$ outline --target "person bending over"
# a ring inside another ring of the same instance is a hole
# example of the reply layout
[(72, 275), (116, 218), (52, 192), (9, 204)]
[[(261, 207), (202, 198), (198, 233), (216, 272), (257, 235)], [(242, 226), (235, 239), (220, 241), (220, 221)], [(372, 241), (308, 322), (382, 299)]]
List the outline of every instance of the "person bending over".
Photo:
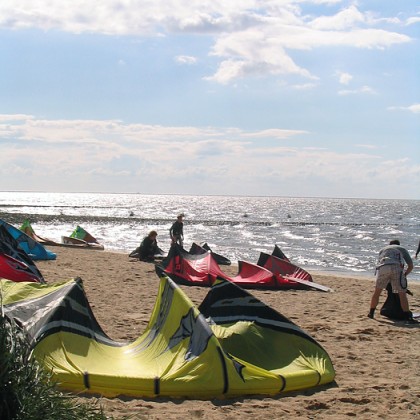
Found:
[[(389, 283), (391, 285), (393, 293), (398, 293), (404, 315), (404, 319), (410, 323), (415, 322), (410, 311), (407, 296), (407, 275), (413, 270), (413, 262), (407, 250), (400, 245), (400, 240), (391, 240), (389, 245), (380, 250), (376, 270), (376, 285), (371, 300), (369, 318), (374, 318), (374, 313), (379, 301), (382, 290), (386, 288)], [(407, 267), (404, 269), (406, 263)]]

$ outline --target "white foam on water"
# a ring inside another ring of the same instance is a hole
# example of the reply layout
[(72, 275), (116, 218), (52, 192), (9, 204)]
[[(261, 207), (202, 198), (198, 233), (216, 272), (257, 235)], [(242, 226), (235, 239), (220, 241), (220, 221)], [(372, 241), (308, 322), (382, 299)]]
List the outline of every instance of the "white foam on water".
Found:
[[(389, 200), (265, 197), (184, 196), (176, 195), (45, 193), (0, 192), (0, 217), (19, 227), (25, 217), (29, 217), (33, 227), (40, 236), (60, 241), (62, 235), (70, 235), (78, 223), (105, 245), (106, 249), (128, 253), (138, 246), (143, 237), (151, 230), (157, 230), (159, 246), (168, 251), (170, 245), (169, 228), (180, 212), (184, 213), (185, 246), (187, 250), (192, 243), (208, 242), (215, 251), (235, 261), (239, 259), (256, 262), (260, 252), (271, 253), (276, 243), (292, 261), (309, 270), (323, 269), (372, 275), (378, 251), (392, 239), (397, 237), (413, 256), (418, 244), (420, 228), (420, 200)], [(415, 259), (415, 268), (409, 279), (420, 281), (419, 261)]]

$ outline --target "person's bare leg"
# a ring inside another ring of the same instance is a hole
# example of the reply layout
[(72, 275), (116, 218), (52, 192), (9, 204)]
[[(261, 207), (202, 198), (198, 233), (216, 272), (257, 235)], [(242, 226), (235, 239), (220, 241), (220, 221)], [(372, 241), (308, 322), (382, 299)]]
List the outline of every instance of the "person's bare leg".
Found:
[(375, 309), (377, 306), (379, 302), (379, 298), (381, 294), (382, 290), (383, 289), (377, 288), (375, 288), (375, 290), (373, 294), (371, 299), (371, 303), (370, 307), (373, 309)]
[(374, 316), (374, 312), (379, 302), (379, 298), (382, 291), (383, 290), (379, 288), (375, 288), (374, 292), (371, 299), (370, 310), (370, 311), (368, 315), (371, 318), (375, 317)]
[(407, 297), (405, 290), (404, 292), (400, 292), (398, 293), (399, 295), (401, 305), (403, 312), (409, 312), (409, 305)]

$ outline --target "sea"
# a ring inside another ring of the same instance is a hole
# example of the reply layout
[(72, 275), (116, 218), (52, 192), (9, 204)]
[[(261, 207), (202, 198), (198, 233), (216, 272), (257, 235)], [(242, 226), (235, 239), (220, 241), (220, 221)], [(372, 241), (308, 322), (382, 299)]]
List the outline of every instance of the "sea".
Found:
[[(413, 257), (420, 240), (420, 200), (311, 198), (240, 196), (151, 195), (123, 193), (72, 193), (16, 192), (0, 192), (0, 218), (18, 227), (28, 218), (38, 236), (61, 242), (61, 236), (69, 236), (77, 225), (83, 227), (110, 251), (129, 254), (152, 229), (158, 231), (158, 245), (166, 252), (170, 246), (169, 229), (179, 213), (184, 213), (184, 247), (188, 250), (192, 243), (202, 244), (207, 243), (213, 251), (229, 258), (234, 263), (241, 259), (256, 263), (261, 252), (271, 254), (276, 244), (293, 263), (312, 273), (321, 272), (374, 277), (375, 265), (379, 250), (393, 239), (398, 238)], [(420, 260), (413, 260), (415, 267), (408, 281), (420, 282)]]

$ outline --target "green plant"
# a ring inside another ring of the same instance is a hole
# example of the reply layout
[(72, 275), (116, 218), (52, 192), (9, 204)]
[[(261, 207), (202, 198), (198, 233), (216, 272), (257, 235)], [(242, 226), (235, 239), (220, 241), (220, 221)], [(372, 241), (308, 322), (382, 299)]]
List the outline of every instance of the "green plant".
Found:
[(102, 408), (93, 404), (81, 404), (73, 395), (61, 393), (52, 381), (50, 375), (41, 368), (31, 355), (30, 349), (24, 335), (15, 323), (9, 321), (0, 315), (0, 419), (5, 420), (74, 420), (78, 419), (91, 420), (109, 419), (103, 412)]

